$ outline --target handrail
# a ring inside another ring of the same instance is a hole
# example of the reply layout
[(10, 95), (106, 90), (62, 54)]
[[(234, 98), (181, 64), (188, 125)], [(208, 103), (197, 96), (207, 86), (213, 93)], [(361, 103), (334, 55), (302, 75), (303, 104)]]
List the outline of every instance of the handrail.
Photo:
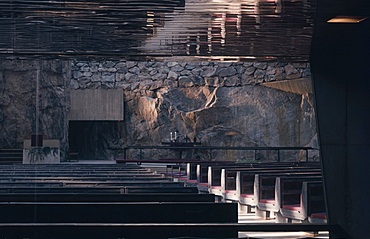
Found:
[[(126, 146), (122, 148), (124, 158), (127, 158), (126, 151), (129, 149), (165, 149), (183, 151), (192, 149), (215, 150), (254, 150), (255, 152), (255, 159), (256, 157), (256, 152), (259, 150), (276, 150), (278, 153), (278, 162), (280, 162), (280, 151), (283, 150), (305, 150), (306, 152), (306, 161), (308, 161), (308, 150), (318, 150), (318, 149), (311, 147), (240, 147), (218, 146), (170, 146), (172, 145), (166, 146), (140, 146), (134, 145), (136, 146)], [(141, 155), (141, 151), (140, 154), (140, 159), (142, 159)]]

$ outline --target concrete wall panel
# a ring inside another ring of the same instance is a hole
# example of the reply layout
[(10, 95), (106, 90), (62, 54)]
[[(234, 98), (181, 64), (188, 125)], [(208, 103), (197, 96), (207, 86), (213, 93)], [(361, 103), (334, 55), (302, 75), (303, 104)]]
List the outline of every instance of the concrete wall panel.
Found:
[(71, 99), (71, 106), (69, 114), (69, 120), (108, 120), (106, 121), (115, 120), (124, 120), (124, 97), (123, 93), (121, 89), (87, 89), (85, 90), (72, 90), (70, 95)]

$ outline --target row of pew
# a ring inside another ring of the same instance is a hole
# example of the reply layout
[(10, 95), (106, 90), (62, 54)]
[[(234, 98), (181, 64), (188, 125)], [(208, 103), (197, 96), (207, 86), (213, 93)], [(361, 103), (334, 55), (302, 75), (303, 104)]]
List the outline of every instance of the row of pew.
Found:
[(240, 210), (246, 210), (249, 214), (254, 208), (256, 216), (267, 219), (274, 218), (277, 223), (287, 223), (297, 220), (304, 223), (327, 223), (326, 216), (325, 202), (323, 190), (323, 182), (319, 163), (315, 162), (258, 163), (250, 164), (232, 164), (212, 162), (204, 162), (202, 163), (188, 163), (186, 169), (186, 175), (182, 175), (176, 170), (179, 176), (177, 181), (184, 181), (190, 186), (196, 186), (201, 193), (208, 193), (216, 195), (219, 201), (228, 202), (234, 202), (238, 204)]
[(208, 223), (237, 223), (238, 217), (237, 205), (228, 203), (216, 203), (214, 194), (200, 194), (197, 186), (192, 186), (182, 181), (175, 182), (162, 174), (141, 167), (137, 165), (121, 164), (66, 164), (50, 165), (44, 164), (30, 165), (16, 164), (10, 165), (0, 165), (0, 238), (31, 238), (35, 239), (68, 238), (102, 238), (106, 239), (129, 238), (161, 238), (196, 237), (227, 238), (237, 237), (237, 231), (231, 229), (227, 230), (215, 227), (206, 229), (192, 230), (192, 225)]

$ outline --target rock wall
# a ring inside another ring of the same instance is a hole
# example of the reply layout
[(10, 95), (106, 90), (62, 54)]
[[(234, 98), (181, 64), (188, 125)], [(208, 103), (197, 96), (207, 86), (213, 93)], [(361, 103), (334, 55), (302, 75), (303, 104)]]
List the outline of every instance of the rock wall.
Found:
[[(113, 159), (124, 145), (159, 145), (170, 140), (170, 132), (177, 132), (180, 141), (187, 137), (201, 141), (204, 146), (311, 146), (317, 147), (315, 118), (311, 94), (300, 95), (260, 86), (259, 83), (272, 81), (297, 79), (310, 77), (310, 69), (308, 63), (259, 63), (173, 62), (71, 61), (34, 61), (11, 60), (0, 62), (0, 148), (22, 148), (23, 140), (34, 134), (45, 134), (48, 138), (61, 140), (61, 159), (65, 160), (70, 149), (80, 151), (82, 159)], [(125, 97), (125, 122), (68, 122), (68, 112), (70, 104), (69, 92), (78, 89), (82, 90), (91, 88), (104, 89), (121, 88)], [(203, 151), (199, 150), (183, 156), (207, 159), (240, 160), (240, 161), (254, 159), (254, 153), (243, 151)], [(142, 157), (154, 158), (177, 157), (176, 153), (163, 150), (148, 150), (142, 152)], [(262, 152), (257, 154), (257, 159), (276, 159), (275, 152)], [(139, 157), (139, 151), (132, 150), (127, 157)], [(287, 155), (283, 158), (287, 160), (298, 155)]]
[[(161, 142), (170, 140), (170, 132), (178, 131), (179, 139), (184, 141), (184, 137), (197, 138), (203, 145), (216, 146), (312, 146), (317, 147), (315, 118), (311, 94), (300, 95), (260, 86), (259, 83), (280, 80), (298, 79), (310, 77), (310, 69), (308, 63), (226, 63), (204, 62), (122, 62), (108, 61), (104, 62), (72, 62), (72, 78), (70, 84), (71, 90), (78, 89), (98, 88), (102, 89), (117, 88), (122, 88), (125, 95), (126, 106), (124, 127), (120, 141), (124, 145), (161, 145)], [(220, 151), (204, 152), (198, 151), (191, 156), (205, 159), (214, 158), (226, 160), (242, 160), (250, 158), (250, 152), (241, 151), (229, 152)], [(143, 152), (143, 157), (169, 157), (168, 152), (175, 158), (174, 152), (148, 150)], [(276, 154), (264, 152), (257, 155), (258, 160), (268, 157), (276, 158)], [(138, 157), (138, 152), (132, 151), (129, 157)], [(110, 139), (106, 140), (117, 142), (116, 136)]]
[(0, 148), (23, 148), (23, 143), (24, 139), (28, 138), (33, 134), (42, 134), (49, 138), (61, 140), (62, 158), (68, 150), (68, 122), (66, 119), (68, 108), (68, 92), (71, 73), (70, 62), (66, 61), (42, 61), (9, 60), (0, 62)]

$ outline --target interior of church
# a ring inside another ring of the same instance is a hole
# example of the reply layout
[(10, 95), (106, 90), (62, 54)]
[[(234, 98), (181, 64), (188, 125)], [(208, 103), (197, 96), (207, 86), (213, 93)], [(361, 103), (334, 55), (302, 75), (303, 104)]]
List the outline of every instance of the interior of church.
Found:
[(368, 238), (369, 183), (370, 81), (370, 1), (362, 0), (124, 0), (86, 1), (13, 0), (0, 2), (0, 209), (0, 238), (31, 238), (35, 239), (68, 238), (116, 239), (121, 238), (229, 238), (342, 238), (357, 239)]

